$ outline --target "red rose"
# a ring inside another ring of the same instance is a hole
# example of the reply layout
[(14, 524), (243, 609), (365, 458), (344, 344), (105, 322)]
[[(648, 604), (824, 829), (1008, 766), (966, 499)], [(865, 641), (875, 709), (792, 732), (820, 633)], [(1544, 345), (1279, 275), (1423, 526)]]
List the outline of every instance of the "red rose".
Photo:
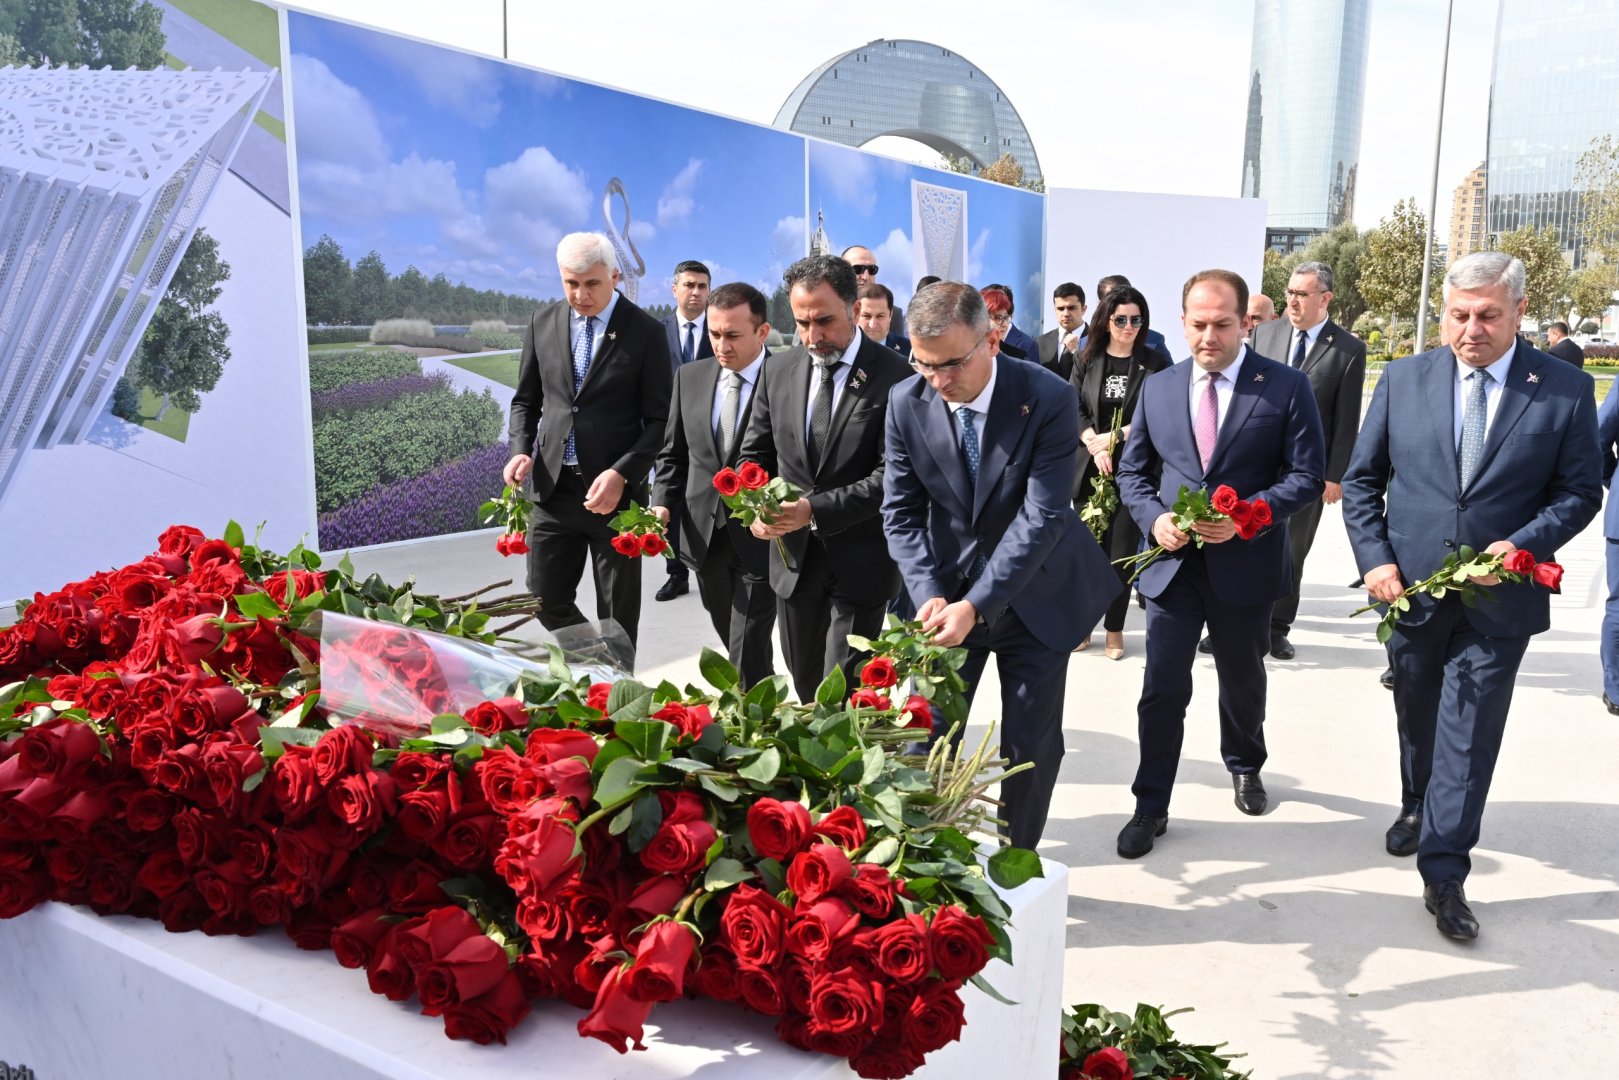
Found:
[(734, 956), (727, 950), (721, 947), (710, 947), (703, 950), (700, 957), (699, 965), (693, 975), (693, 985), (698, 995), (720, 1001), (733, 1001), (740, 995), (739, 977)]
[(274, 761), (268, 778), (273, 798), (288, 822), (294, 822), (302, 818), (318, 804), (325, 789), (315, 767), (313, 748), (289, 744), (282, 755)]
[(599, 745), (593, 737), (586, 732), (571, 729), (537, 728), (529, 733), (525, 749), (525, 757), (540, 763), (554, 763), (572, 757), (579, 757), (591, 763), (599, 750)]
[(627, 557), (638, 557), (641, 551), (641, 547), (636, 535), (629, 533), (621, 533), (612, 538), (611, 545), (618, 554)]
[(958, 906), (948, 905), (939, 909), (934, 915), (929, 932), (930, 946), (935, 964), (943, 978), (950, 981), (960, 982), (981, 971), (990, 958), (988, 950), (994, 939), (981, 918), (967, 914)]
[(1091, 1080), (1132, 1080), (1134, 1072), (1127, 1055), (1117, 1047), (1106, 1047), (1088, 1056), (1081, 1067), (1082, 1074)]
[(452, 820), (440, 836), (433, 841), (431, 848), (453, 867), (468, 870), (488, 864), (493, 851), (506, 837), (502, 819), (480, 805), (466, 807)]
[(755, 462), (749, 461), (741, 463), (737, 471), (738, 478), (742, 487), (753, 490), (764, 487), (770, 479), (768, 472), (760, 465)]
[(714, 826), (705, 821), (673, 822), (665, 821), (640, 854), (641, 863), (647, 870), (657, 873), (681, 875), (690, 873), (704, 864), (707, 852), (717, 836)]
[(1219, 513), (1229, 515), (1240, 500), (1234, 489), (1224, 484), (1218, 486), (1212, 494), (1210, 500), (1210, 504), (1213, 510)]
[(860, 678), (862, 685), (878, 689), (885, 689), (894, 685), (898, 681), (894, 663), (889, 657), (878, 656), (871, 659), (862, 668)]
[(1542, 562), (1535, 566), (1532, 573), (1534, 583), (1553, 590), (1558, 589), (1563, 575), (1563, 569), (1559, 564), (1552, 562)]
[(931, 732), (933, 728), (933, 716), (931, 704), (928, 700), (920, 695), (910, 695), (901, 708), (902, 712), (909, 714), (909, 718), (905, 724), (906, 728), (913, 728)]
[(789, 955), (817, 963), (825, 959), (840, 938), (858, 928), (859, 916), (849, 904), (839, 899), (827, 898), (800, 910), (788, 928), (786, 942)]
[(754, 848), (761, 856), (785, 863), (803, 848), (810, 834), (810, 819), (808, 811), (798, 802), (786, 802), (769, 798), (761, 798), (748, 809), (747, 818), (748, 836)]
[(161, 534), (158, 541), (160, 553), (171, 556), (188, 556), (207, 538), (202, 531), (193, 527), (184, 525), (172, 525)]
[(635, 960), (624, 980), (625, 991), (634, 999), (646, 1002), (662, 1002), (677, 1000), (684, 993), (684, 978), (696, 944), (696, 939), (690, 928), (681, 922), (666, 920), (654, 924), (638, 942)]
[(785, 996), (779, 978), (769, 970), (757, 968), (744, 968), (739, 971), (738, 979), (740, 996), (748, 1008), (767, 1016), (780, 1016), (785, 1008)]
[(510, 962), (504, 948), (484, 933), (465, 938), (443, 955), (418, 966), (415, 971), (418, 995), (425, 1015), (439, 1015), (450, 1006), (477, 998), (495, 987), (510, 973)]
[(633, 1042), (636, 1049), (646, 1049), (641, 1040), (644, 1022), (652, 1007), (652, 1003), (639, 1001), (631, 997), (624, 986), (625, 969), (616, 965), (607, 975), (597, 992), (594, 1004), (589, 1014), (578, 1022), (577, 1028), (580, 1035), (600, 1039), (621, 1053), (627, 1052), (628, 1044)]
[(313, 750), (313, 765), (316, 776), (322, 785), (330, 785), (343, 775), (370, 770), (373, 754), (373, 742), (367, 733), (354, 725), (343, 725), (327, 732), (320, 737)]
[(914, 914), (877, 928), (873, 936), (877, 967), (894, 982), (911, 986), (926, 977), (932, 967), (932, 962), (926, 923), (922, 916)]
[(387, 773), (371, 770), (342, 777), (327, 793), (328, 808), (344, 823), (363, 833), (370, 833), (382, 825), (385, 819), (394, 817), (396, 805), (393, 780)]
[(388, 913), (381, 907), (372, 907), (352, 917), (334, 930), (331, 937), (331, 947), (341, 965), (346, 968), (358, 968), (368, 966), (391, 925), (382, 918)]
[(1504, 556), (1502, 562), (1502, 569), (1510, 573), (1525, 575), (1533, 574), (1536, 564), (1533, 554), (1526, 549), (1516, 548)]
[(787, 883), (802, 904), (812, 904), (837, 890), (839, 886), (853, 876), (853, 868), (845, 852), (833, 844), (817, 844), (797, 856), (788, 868)]
[(646, 532), (639, 537), (639, 552), (645, 556), (659, 556), (668, 548), (668, 544), (664, 537), (655, 532)]
[(853, 692), (848, 703), (857, 708), (868, 708), (887, 712), (891, 707), (891, 703), (888, 697), (871, 688), (862, 688)]
[(883, 987), (879, 984), (862, 978), (855, 972), (846, 970), (835, 973), (825, 973), (815, 976), (812, 981), (812, 1021), (830, 1034), (872, 1033), (880, 1026), (883, 1014)]
[(224, 639), (222, 620), (216, 615), (204, 614), (194, 616), (170, 625), (165, 644), (165, 656), (171, 664), (193, 665), (216, 650)]
[(637, 886), (626, 905), (629, 909), (649, 918), (674, 913), (685, 895), (687, 882), (683, 876), (657, 875), (647, 879)]
[(65, 779), (73, 779), (100, 755), (101, 739), (90, 725), (59, 716), (42, 725), (26, 730), (15, 746), (24, 775)]
[(673, 724), (681, 736), (695, 740), (701, 737), (704, 730), (714, 721), (708, 706), (704, 704), (688, 706), (675, 702), (670, 702), (653, 715), (653, 719), (661, 719)]
[(1255, 499), (1251, 504), (1252, 520), (1256, 530), (1271, 525), (1273, 520), (1271, 506), (1263, 499)]
[(400, 945), (405, 935), (425, 920), (417, 918), (389, 927), (373, 952), (367, 967), (367, 979), (371, 991), (394, 1001), (405, 1001), (415, 993), (415, 985), (411, 967), (402, 954)]
[(530, 1004), (516, 972), (508, 970), (499, 983), (483, 994), (471, 1000), (463, 1000), (447, 1008), (444, 1013), (445, 1030), (448, 1038), (472, 1040), (484, 1046), (492, 1042), (506, 1043), (506, 1034), (530, 1011)]
[(947, 984), (934, 979), (923, 984), (920, 991), (910, 1004), (902, 1030), (902, 1037), (906, 1044), (922, 1054), (932, 1053), (958, 1039), (965, 1022), (963, 1004), (957, 990)]
[(1228, 513), (1239, 537), (1244, 540), (1251, 539), (1257, 530), (1253, 520), (1253, 512), (1252, 505), (1245, 501), (1239, 500)]
[(854, 807), (845, 805), (832, 810), (816, 822), (812, 831), (843, 848), (852, 851), (864, 844), (867, 836), (866, 825), (859, 812)]
[(840, 894), (864, 914), (875, 919), (885, 919), (891, 914), (900, 883), (882, 866), (863, 862), (855, 867), (855, 875), (840, 889)]
[(792, 910), (774, 896), (751, 884), (743, 883), (733, 891), (721, 916), (721, 925), (727, 943), (739, 962), (756, 967), (772, 967), (780, 960), (785, 927)]
[(728, 467), (717, 472), (713, 479), (713, 485), (722, 497), (729, 498), (735, 496), (741, 489), (743, 485), (739, 474), (734, 470)]
[(551, 900), (576, 878), (580, 862), (574, 852), (577, 837), (571, 825), (555, 817), (546, 817), (532, 830), (522, 835), (511, 835), (502, 845), (494, 863), (495, 869), (520, 897), (528, 896), (538, 900)]
[(402, 834), (415, 844), (425, 844), (439, 836), (446, 826), (451, 814), (450, 797), (447, 790), (439, 788), (409, 791), (398, 796), (397, 824)]
[(493, 700), (481, 702), (475, 705), (463, 715), (473, 729), (484, 734), (494, 734), (502, 730), (526, 728), (529, 718), (522, 702), (512, 697), (504, 697)]
[(663, 823), (680, 823), (701, 820), (706, 817), (706, 810), (702, 798), (693, 791), (675, 791), (664, 789), (657, 792)]
[(505, 554), (510, 555), (526, 555), (530, 549), (523, 533), (514, 532), (506, 534), (507, 548)]
[(890, 1080), (908, 1076), (924, 1065), (924, 1058), (906, 1046), (901, 1040), (877, 1039), (870, 1043), (849, 1061), (849, 1065), (855, 1072), (857, 1076), (871, 1080)]
[(611, 690), (611, 683), (593, 683), (589, 688), (586, 701), (587, 706), (605, 712)]
[(495, 540), (495, 550), (503, 557), (509, 556), (511, 553), (509, 548), (508, 535), (503, 533)]

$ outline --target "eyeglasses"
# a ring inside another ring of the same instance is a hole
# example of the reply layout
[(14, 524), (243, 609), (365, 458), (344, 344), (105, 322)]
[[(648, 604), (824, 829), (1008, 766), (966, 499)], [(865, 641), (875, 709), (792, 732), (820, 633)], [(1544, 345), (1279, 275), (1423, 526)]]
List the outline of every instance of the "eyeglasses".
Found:
[(1142, 315), (1116, 315), (1111, 320), (1113, 326), (1120, 329), (1128, 327), (1134, 327), (1138, 328), (1142, 326), (1144, 321)]
[(990, 315), (990, 320), (994, 325), (1004, 327), (1011, 324), (1012, 318), (1010, 313)]
[(1311, 296), (1317, 295), (1321, 295), (1322, 293), (1314, 291), (1287, 289), (1284, 295), (1289, 299), (1296, 299), (1301, 301)]
[(878, 273), (880, 267), (876, 264), (858, 263), (853, 263), (852, 269), (856, 275), (867, 274), (874, 276)]
[(978, 339), (977, 343), (964, 355), (958, 358), (935, 364), (919, 361), (913, 355), (910, 361), (911, 366), (920, 373), (925, 376), (937, 374), (956, 369), (965, 364), (978, 350), (987, 338), (987, 333)]

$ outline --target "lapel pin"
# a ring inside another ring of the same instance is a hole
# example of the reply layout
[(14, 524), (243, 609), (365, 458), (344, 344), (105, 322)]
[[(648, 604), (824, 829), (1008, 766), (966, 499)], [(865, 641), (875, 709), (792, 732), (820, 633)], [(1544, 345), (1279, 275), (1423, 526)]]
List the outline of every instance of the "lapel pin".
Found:
[(1257, 383), (1263, 383), (1265, 380), (1265, 376), (1263, 372), (1254, 374), (1253, 381)]
[(608, 332), (607, 337), (608, 341), (611, 342), (616, 341), (617, 336), (616, 332)]
[(864, 369), (857, 369), (852, 375), (850, 381), (850, 388), (857, 391), (863, 384), (866, 377), (866, 373)]
[(1540, 380), (1538, 373), (1532, 372), (1527, 375), (1527, 381), (1531, 384), (1538, 384)]
[(1029, 404), (1025, 403), (1021, 405), (1021, 415), (1026, 417), (1030, 414), (1031, 408)]

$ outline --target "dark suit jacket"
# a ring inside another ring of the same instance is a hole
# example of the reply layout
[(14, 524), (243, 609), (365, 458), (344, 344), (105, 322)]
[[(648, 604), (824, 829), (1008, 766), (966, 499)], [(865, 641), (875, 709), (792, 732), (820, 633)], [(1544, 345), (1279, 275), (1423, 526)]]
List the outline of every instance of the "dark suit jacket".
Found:
[(1603, 483), (1608, 489), (1608, 497), (1604, 514), (1604, 536), (1609, 539), (1619, 540), (1619, 498), (1614, 495), (1613, 481), (1619, 461), (1619, 392), (1619, 378), (1612, 380), (1598, 413), (1598, 436), (1601, 458)]
[[(681, 522), (680, 558), (695, 570), (703, 564), (716, 521), (723, 512), (734, 547), (751, 570), (763, 576), (771, 544), (755, 537), (725, 510), (711, 480), (723, 467), (735, 467), (740, 461), (741, 437), (729, 457), (722, 457), (711, 422), (715, 391), (724, 370), (713, 357), (682, 366), (675, 372), (673, 397), (663, 443), (657, 458), (651, 505), (673, 507), (683, 497), (687, 510)], [(755, 400), (764, 392), (767, 364), (760, 363), (753, 395), (738, 415), (738, 432), (745, 434)]]
[[(1191, 421), (1190, 388), (1200, 369), (1189, 359), (1145, 379), (1131, 421), (1132, 431), (1116, 471), (1121, 501), (1149, 540), (1154, 522), (1172, 507), (1182, 484), (1191, 489), (1229, 485), (1244, 499), (1265, 498), (1272, 510), (1274, 524), (1250, 540), (1234, 539), (1202, 548), (1214, 594), (1224, 603), (1245, 607), (1272, 602), (1292, 590), (1292, 571), (1286, 533), (1286, 519), (1323, 494), (1324, 445), (1319, 414), (1305, 374), (1263, 357), (1246, 347), (1207, 473), (1202, 468)], [(1178, 552), (1159, 557), (1138, 579), (1138, 590), (1149, 599), (1161, 595), (1194, 545), (1190, 542)]]
[[(1077, 391), (1078, 401), (1079, 429), (1082, 433), (1088, 426), (1101, 433), (1108, 430), (1107, 422), (1099, 418), (1102, 412), (1101, 397), (1106, 361), (1105, 356), (1098, 356), (1084, 367), (1074, 371), (1069, 380)], [(1132, 355), (1128, 374), (1129, 382), (1123, 410), (1126, 421), (1132, 416), (1146, 377), (1167, 368), (1168, 364), (1158, 352), (1145, 347)], [(1089, 498), (1091, 491), (1091, 479), (1098, 472), (1093, 458), (1084, 452), (1082, 443), (1079, 451), (1082, 459), (1077, 472), (1073, 499)]]
[[(1326, 446), (1326, 481), (1340, 483), (1349, 464), (1359, 428), (1366, 362), (1365, 344), (1328, 318), (1308, 353), (1302, 369), (1309, 379), (1320, 413)], [(1256, 352), (1284, 364), (1291, 364), (1291, 344), (1294, 328), (1287, 318), (1264, 322), (1254, 330), (1253, 347)]]
[(1149, 347), (1160, 353), (1165, 362), (1165, 366), (1175, 363), (1172, 353), (1163, 335), (1158, 331), (1149, 328), (1146, 338)]
[[(813, 472), (809, 466), (807, 424), (813, 363), (803, 345), (772, 355), (765, 361), (767, 372), (762, 389), (754, 398), (740, 457), (761, 464), (773, 476), (780, 475), (808, 495), (817, 534), (835, 565), (839, 582), (874, 599), (891, 597), (899, 587), (898, 573), (888, 555), (879, 512), (882, 496), (884, 421), (889, 389), (913, 374), (905, 360), (863, 335), (833, 416), (827, 452)], [(781, 596), (790, 596), (796, 587), (810, 532), (806, 527), (783, 538), (796, 566), (788, 568), (780, 558), (770, 560), (772, 588)]]
[[(1088, 636), (1121, 586), (1106, 557), (1071, 505), (1078, 427), (1073, 388), (1034, 364), (999, 358), (995, 385), (985, 422), (977, 484), (970, 484), (954, 421), (946, 403), (920, 375), (898, 385), (890, 394), (886, 428), (887, 458), (882, 509), (889, 552), (899, 564), (909, 596), (921, 601), (935, 596), (969, 600), (992, 628), (1009, 607), (1041, 643), (1064, 654)], [(968, 573), (980, 553), (988, 554), (986, 569), (977, 580), (968, 582)]]
[[(682, 320), (678, 311), (660, 320), (667, 334), (668, 347), (672, 365), (678, 369), (681, 365), (681, 359), (683, 343), (681, 339), (682, 335), (680, 324)], [(703, 325), (705, 332), (697, 337), (693, 362), (713, 356), (712, 344), (706, 332), (706, 318)]]
[(509, 453), (534, 455), (531, 489), (541, 502), (551, 495), (562, 466), (568, 432), (575, 431), (578, 460), (587, 486), (602, 472), (612, 467), (627, 479), (625, 500), (647, 473), (662, 441), (673, 380), (665, 335), (657, 321), (619, 294), (598, 353), (576, 395), (574, 390), (569, 305), (558, 302), (530, 317), (509, 417)]
[(1038, 346), (1036, 340), (1019, 328), (1013, 323), (1009, 328), (1001, 344), (1003, 351), (1009, 352), (1015, 359), (1024, 359), (1037, 362), (1038, 352)]
[(1570, 338), (1566, 337), (1546, 350), (1547, 354), (1567, 362), (1578, 368), (1583, 368), (1586, 358), (1582, 348)]
[(895, 332), (891, 332), (884, 340), (883, 345), (904, 358), (909, 356), (911, 349), (911, 344), (908, 338)]
[[(1060, 342), (1065, 333), (1059, 327), (1044, 333), (1037, 339), (1038, 361), (1040, 365), (1066, 381), (1070, 381), (1076, 360), (1076, 353), (1059, 352)], [(1082, 332), (1079, 347), (1083, 348), (1084, 336)]]
[[(1376, 387), (1344, 486), (1344, 519), (1361, 572), (1393, 562), (1407, 582), (1429, 577), (1462, 544), (1479, 551), (1502, 539), (1529, 550), (1538, 562), (1550, 559), (1589, 523), (1601, 507), (1601, 470), (1592, 377), (1519, 342), (1516, 348), (1476, 474), (1467, 489), (1459, 491), (1454, 412), (1455, 356), (1447, 346), (1388, 364)], [(1548, 590), (1526, 583), (1491, 588), (1496, 603), (1483, 602), (1465, 611), (1468, 621), (1488, 636), (1526, 636), (1549, 628)], [(1431, 597), (1416, 597), (1401, 622), (1418, 623), (1436, 606)]]

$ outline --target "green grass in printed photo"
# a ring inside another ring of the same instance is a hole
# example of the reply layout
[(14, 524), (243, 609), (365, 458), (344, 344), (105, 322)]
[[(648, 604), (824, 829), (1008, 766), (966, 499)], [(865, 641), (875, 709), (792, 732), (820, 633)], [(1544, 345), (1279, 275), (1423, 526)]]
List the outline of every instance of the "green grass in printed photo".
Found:
[(281, 55), (278, 16), (274, 8), (241, 0), (170, 0), (172, 5), (273, 68), (281, 67)]
[(444, 362), (514, 389), (517, 387), (520, 352), (513, 352), (461, 357), (444, 359)]

